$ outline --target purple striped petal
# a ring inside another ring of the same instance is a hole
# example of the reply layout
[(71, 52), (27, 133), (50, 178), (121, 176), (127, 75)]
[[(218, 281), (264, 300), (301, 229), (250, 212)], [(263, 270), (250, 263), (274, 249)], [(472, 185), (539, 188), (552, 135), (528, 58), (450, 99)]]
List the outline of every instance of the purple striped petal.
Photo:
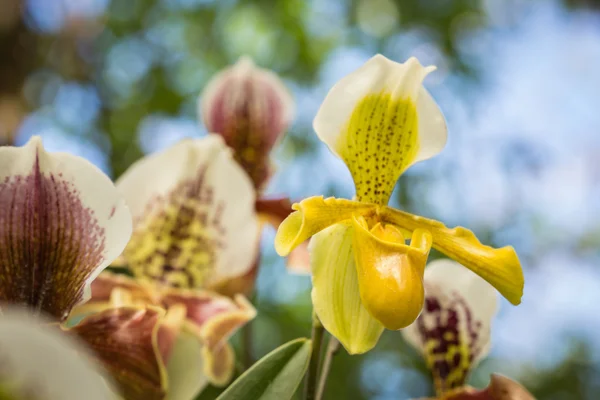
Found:
[(211, 80), (202, 94), (200, 108), (201, 117), (209, 132), (213, 132), (222, 135), (227, 145), (234, 149), (236, 159), (251, 177), (256, 188), (262, 187), (271, 174), (270, 170), (269, 153), (280, 136), (287, 130), (293, 115), (293, 100), (281, 81), (274, 73), (257, 67), (247, 58), (242, 58), (233, 66), (222, 71)]
[(6, 147), (0, 149), (0, 303), (24, 304), (37, 311), (42, 311), (59, 320), (64, 320), (72, 308), (83, 299), (87, 284), (122, 251), (131, 233), (131, 218), (128, 210), (110, 179), (88, 162), (80, 158), (66, 154), (52, 154), (46, 153), (39, 139), (35, 138), (22, 148)]

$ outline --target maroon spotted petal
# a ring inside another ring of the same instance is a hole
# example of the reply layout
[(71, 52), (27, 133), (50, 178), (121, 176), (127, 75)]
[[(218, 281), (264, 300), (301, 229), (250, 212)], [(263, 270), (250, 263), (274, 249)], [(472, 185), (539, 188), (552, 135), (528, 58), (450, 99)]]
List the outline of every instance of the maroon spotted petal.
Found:
[(403, 330), (404, 337), (422, 352), (432, 374), (437, 393), (440, 395), (464, 386), (471, 370), (489, 351), (490, 341), (490, 327), (497, 308), (497, 294), (491, 285), (475, 274), (456, 262), (448, 260), (436, 260), (428, 265), (425, 272), (425, 304), (421, 314), (413, 325)]
[[(85, 160), (65, 154), (49, 154), (45, 152), (39, 139), (34, 139), (22, 148), (6, 147), (0, 149), (0, 303), (23, 304), (35, 310), (44, 312), (59, 320), (64, 320), (72, 308), (82, 299), (86, 285), (95, 274), (122, 251), (131, 231), (131, 219), (126, 207), (109, 179)], [(107, 239), (109, 232), (118, 232), (111, 239)]]

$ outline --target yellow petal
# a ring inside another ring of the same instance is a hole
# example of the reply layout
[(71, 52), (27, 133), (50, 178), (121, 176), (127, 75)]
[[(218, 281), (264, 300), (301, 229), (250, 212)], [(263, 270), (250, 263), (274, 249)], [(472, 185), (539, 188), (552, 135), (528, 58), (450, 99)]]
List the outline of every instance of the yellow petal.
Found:
[(296, 211), (287, 217), (279, 226), (275, 240), (275, 249), (280, 256), (286, 256), (296, 247), (303, 242), (322, 230), (336, 223), (348, 220), (354, 215), (364, 215), (375, 211), (377, 206), (373, 204), (369, 204), (343, 199), (337, 199), (332, 197), (325, 199), (321, 196), (314, 196), (297, 203), (292, 206)]
[(359, 200), (382, 204), (386, 204), (397, 180), (404, 170), (414, 163), (434, 156), (444, 147), (446, 140), (446, 128), (443, 116), (435, 102), (422, 86), (422, 80), (436, 67), (423, 67), (414, 57), (403, 63), (396, 63), (378, 54), (360, 68), (339, 81), (329, 92), (314, 121), (314, 128), (318, 135), (347, 165), (352, 175), (356, 188), (356, 195)]
[(338, 339), (350, 354), (359, 354), (371, 350), (376, 344), (384, 328), (379, 322), (370, 315), (363, 305), (359, 293), (359, 288), (353, 248), (353, 229), (349, 223), (340, 223), (326, 229), (314, 236), (310, 243), (311, 266), (313, 273), (312, 280), (313, 284), (312, 297), (314, 309), (325, 329)]
[(406, 327), (416, 319), (423, 307), (424, 297), (423, 275), (425, 266), (431, 245), (431, 235), (425, 230), (416, 230), (413, 234), (410, 247), (404, 243), (404, 238), (398, 229), (390, 225), (384, 225), (377, 223), (371, 230), (367, 230), (367, 222), (362, 218), (354, 218), (353, 223), (355, 232), (354, 244), (361, 299), (364, 305), (371, 315), (389, 329), (396, 330)]
[(204, 365), (203, 373), (214, 386), (223, 387), (229, 383), (233, 377), (235, 370), (235, 352), (229, 343), (225, 342), (216, 348), (211, 349), (205, 346), (202, 348), (202, 357)]
[(425, 229), (431, 232), (433, 239), (433, 247), (473, 271), (492, 285), (508, 300), (515, 305), (520, 304), (524, 285), (524, 275), (517, 254), (512, 246), (508, 246), (498, 249), (481, 244), (472, 231), (462, 227), (457, 227), (450, 229), (440, 222), (387, 207), (381, 211), (381, 216), (384, 220), (394, 224), (408, 231), (413, 231), (417, 229)]

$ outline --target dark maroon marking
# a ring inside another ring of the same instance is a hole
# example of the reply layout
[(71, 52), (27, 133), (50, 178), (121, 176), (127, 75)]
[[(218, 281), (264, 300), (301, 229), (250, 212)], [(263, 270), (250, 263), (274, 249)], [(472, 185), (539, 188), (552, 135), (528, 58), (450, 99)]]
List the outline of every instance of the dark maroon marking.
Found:
[[(444, 302), (433, 296), (426, 296), (424, 310), (417, 320), (417, 325), (422, 343), (432, 342), (437, 344), (430, 350), (433, 355), (446, 355), (451, 348), (463, 345), (462, 340), (469, 340), (466, 345), (469, 350), (469, 364), (483, 349), (476, 346), (482, 324), (478, 321), (474, 321), (471, 311), (463, 297), (459, 293), (454, 291)], [(435, 361), (432, 367), (432, 373), (438, 380), (437, 384), (441, 385), (440, 390), (444, 391), (464, 385), (468, 371), (464, 371), (460, 379), (449, 381), (447, 379), (452, 370), (463, 369), (461, 365), (463, 354), (457, 352), (451, 361)], [(460, 318), (464, 318), (468, 338), (460, 337), (459, 327)], [(434, 325), (429, 327), (425, 325), (425, 320), (433, 320), (426, 315), (433, 315)], [(445, 337), (447, 333), (451, 333), (452, 339)], [(445, 314), (445, 322), (444, 322), (441, 314)]]
[(115, 214), (116, 210), (116, 206), (113, 206), (111, 209), (109, 216), (109, 219), (113, 217)]
[(38, 156), (30, 174), (26, 176), (15, 176), (7, 178), (0, 185), (0, 302), (25, 304), (36, 310), (40, 310), (62, 321), (81, 298), (85, 282), (101, 262), (105, 244), (104, 229), (99, 226), (93, 211), (82, 204), (79, 193), (70, 182), (50, 174), (46, 175), (41, 173)]
[[(262, 187), (271, 174), (269, 157), (272, 149), (277, 140), (285, 131), (289, 122), (284, 119), (284, 101), (274, 87), (272, 83), (256, 73), (243, 78), (232, 76), (226, 77), (216, 92), (208, 111), (208, 115), (204, 116), (205, 122), (209, 131), (220, 134), (224, 139), (227, 145), (233, 149), (235, 158), (249, 175), (257, 189)], [(252, 150), (252, 156), (247, 152), (248, 148)]]

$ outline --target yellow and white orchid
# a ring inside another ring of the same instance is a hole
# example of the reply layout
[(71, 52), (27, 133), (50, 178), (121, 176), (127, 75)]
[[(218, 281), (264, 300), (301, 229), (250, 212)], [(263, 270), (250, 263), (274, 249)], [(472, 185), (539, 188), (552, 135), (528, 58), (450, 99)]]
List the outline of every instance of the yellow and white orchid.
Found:
[(454, 261), (442, 259), (431, 262), (427, 267), (424, 274), (425, 294), (425, 304), (420, 315), (413, 324), (400, 331), (405, 339), (422, 354), (432, 375), (438, 400), (494, 400), (511, 399), (532, 400), (533, 398), (522, 386), (506, 377), (493, 374), (489, 388), (478, 390), (466, 384), (469, 374), (489, 352), (491, 344), (490, 337), (491, 325), (498, 308), (498, 296), (494, 288), (478, 276)]
[[(360, 68), (337, 83), (328, 94), (314, 121), (314, 128), (319, 138), (329, 146), (330, 150), (344, 161), (354, 180), (356, 195), (355, 200), (317, 197), (308, 198), (293, 206), (295, 210), (279, 227), (275, 242), (276, 251), (283, 256), (311, 237), (311, 267), (313, 275), (313, 306), (324, 327), (340, 341), (351, 354), (362, 353), (374, 347), (384, 328), (396, 330), (410, 325), (420, 313), (424, 300), (423, 275), (430, 248), (438, 249), (485, 279), (513, 304), (520, 304), (524, 282), (519, 260), (512, 246), (496, 249), (481, 244), (472, 232), (462, 227), (449, 229), (440, 222), (411, 214), (386, 206), (399, 176), (414, 163), (430, 158), (440, 152), (445, 145), (447, 134), (445, 120), (438, 106), (422, 84), (424, 78), (435, 67), (423, 67), (414, 57), (401, 65), (378, 54)], [(410, 244), (404, 242), (412, 234)]]
[(60, 322), (64, 321), (74, 306), (84, 300), (92, 280), (121, 253), (130, 237), (132, 228), (131, 216), (124, 200), (108, 177), (86, 160), (66, 153), (49, 153), (44, 151), (40, 137), (33, 137), (24, 147), (0, 147), (0, 302), (7, 304), (20, 304), (38, 312), (43, 312)]
[(104, 372), (92, 360), (87, 350), (80, 342), (68, 337), (39, 317), (33, 317), (22, 310), (12, 309), (5, 309), (0, 317), (0, 400), (79, 400), (83, 399), (96, 400), (118, 400), (117, 392), (112, 386), (110, 381), (105, 378)]

